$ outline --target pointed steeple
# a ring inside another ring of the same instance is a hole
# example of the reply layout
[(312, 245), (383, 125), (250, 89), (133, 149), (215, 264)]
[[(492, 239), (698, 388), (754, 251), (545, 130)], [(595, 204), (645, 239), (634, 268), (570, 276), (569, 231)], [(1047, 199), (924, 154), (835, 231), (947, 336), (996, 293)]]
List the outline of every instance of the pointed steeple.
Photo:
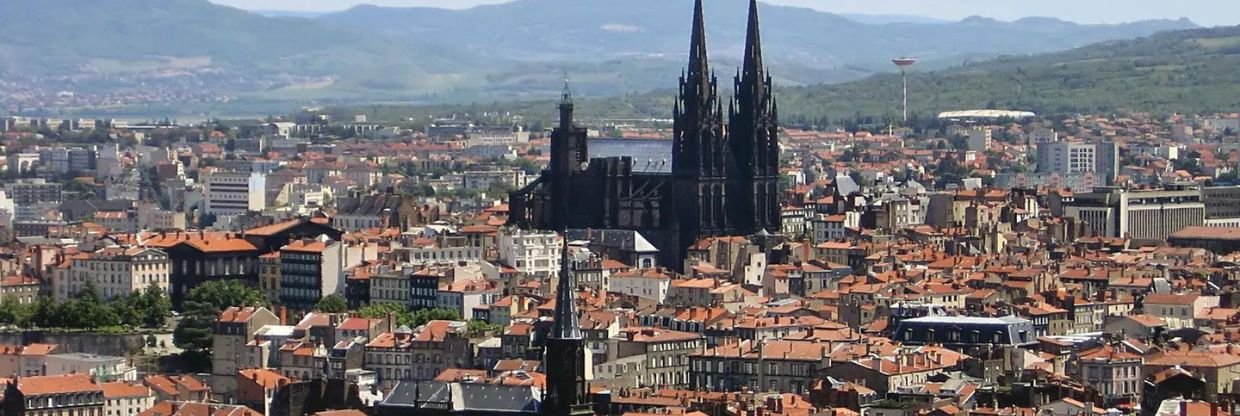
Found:
[(567, 237), (562, 247), (561, 266), (559, 279), (556, 290), (556, 302), (554, 312), (554, 322), (549, 338), (565, 340), (577, 340), (583, 338), (580, 330), (575, 302), (575, 283), (572, 276), (572, 269)]
[(761, 48), (761, 42), (758, 11), (758, 4), (757, 0), (750, 0), (750, 5), (749, 9), (745, 51), (743, 66), (743, 75), (745, 80), (755, 83), (762, 84), (757, 87), (762, 88), (766, 81), (764, 74), (764, 66)]
[(698, 85), (706, 86), (710, 75), (707, 51), (705, 26), (702, 0), (695, 0), (695, 4), (688, 69), (688, 79), (695, 82)]
[(673, 171), (683, 176), (692, 176), (708, 174), (707, 169), (717, 164), (712, 160), (705, 160), (721, 153), (711, 151), (716, 141), (722, 139), (719, 134), (721, 121), (721, 106), (718, 102), (717, 82), (709, 67), (706, 39), (706, 32), (702, 0), (695, 0), (690, 49), (687, 71), (681, 76), (677, 101), (679, 110), (673, 126), (675, 135)]
[(567, 130), (571, 129), (573, 125), (573, 118), (574, 104), (567, 74), (564, 75), (564, 86), (562, 92), (561, 101), (558, 107), (560, 112), (560, 128)]
[(747, 202), (737, 204), (729, 209), (733, 227), (743, 233), (752, 233), (765, 229), (779, 229), (779, 208), (777, 191), (779, 160), (777, 113), (771, 88), (772, 83), (764, 65), (761, 47), (759, 9), (757, 0), (750, 0), (745, 49), (742, 66), (734, 81), (735, 92), (734, 99), (735, 111), (730, 113), (728, 136), (731, 153), (734, 159), (729, 178), (731, 182), (728, 198)]

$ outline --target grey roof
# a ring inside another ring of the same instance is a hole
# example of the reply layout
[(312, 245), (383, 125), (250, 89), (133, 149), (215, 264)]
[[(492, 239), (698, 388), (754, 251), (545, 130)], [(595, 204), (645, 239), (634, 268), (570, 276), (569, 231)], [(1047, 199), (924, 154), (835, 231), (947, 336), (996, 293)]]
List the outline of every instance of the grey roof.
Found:
[(524, 414), (534, 415), (539, 414), (541, 405), (541, 390), (528, 386), (512, 386), (477, 383), (453, 383), (454, 394), (452, 398), (453, 410), (457, 412), (476, 412)]
[(855, 192), (859, 192), (861, 188), (852, 178), (846, 175), (837, 175), (834, 180), (836, 188), (839, 194), (845, 196)]
[(977, 345), (988, 344), (1024, 345), (1036, 342), (1033, 335), (1035, 331), (1031, 321), (1014, 316), (994, 317), (931, 316), (900, 320), (893, 338), (910, 345), (933, 343)]
[(445, 383), (429, 381), (402, 381), (397, 384), (386, 398), (382, 402), (382, 406), (416, 407), (423, 403), (441, 403), (446, 404), (451, 403), (452, 398), (449, 384)]
[(639, 253), (654, 253), (660, 250), (649, 242), (641, 233), (631, 230), (601, 229), (568, 229), (566, 233), (567, 239), (577, 241), (583, 240), (590, 241), (591, 245), (612, 248), (617, 248), (624, 251)]
[(385, 209), (389, 209), (393, 211), (398, 210), (403, 201), (403, 197), (399, 195), (387, 194), (378, 194), (374, 195), (368, 195), (357, 198), (347, 197), (340, 200), (339, 205), (338, 214), (343, 215), (373, 216), (381, 214)]
[(672, 168), (672, 140), (644, 139), (593, 139), (588, 142), (588, 157), (593, 158), (620, 157), (627, 156), (633, 158), (633, 172), (644, 173), (670, 173)]
[(928, 316), (903, 320), (902, 322), (921, 323), (967, 324), (973, 325), (982, 324), (1001, 325), (1026, 323), (1031, 322), (1026, 319), (1011, 315), (1002, 317), (985, 317), (963, 316)]

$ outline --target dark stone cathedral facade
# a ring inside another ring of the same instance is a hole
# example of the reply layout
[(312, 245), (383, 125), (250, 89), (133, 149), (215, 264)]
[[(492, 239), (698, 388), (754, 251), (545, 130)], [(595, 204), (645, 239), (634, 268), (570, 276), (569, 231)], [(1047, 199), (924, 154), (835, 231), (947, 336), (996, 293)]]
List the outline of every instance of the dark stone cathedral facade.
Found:
[(688, 247), (701, 239), (714, 236), (745, 235), (780, 231), (779, 156), (777, 107), (763, 62), (756, 2), (751, 0), (743, 65), (734, 80), (735, 94), (724, 112), (724, 101), (719, 97), (717, 80), (709, 66), (701, 0), (695, 2), (688, 70), (680, 77), (679, 92), (675, 105), (670, 168), (624, 156), (589, 158), (587, 131), (573, 123), (573, 102), (567, 89), (559, 106), (561, 122), (551, 135), (549, 166), (536, 181), (510, 195), (510, 225), (531, 229), (559, 230), (578, 229), (619, 229), (640, 232), (660, 250), (660, 264), (680, 271)]

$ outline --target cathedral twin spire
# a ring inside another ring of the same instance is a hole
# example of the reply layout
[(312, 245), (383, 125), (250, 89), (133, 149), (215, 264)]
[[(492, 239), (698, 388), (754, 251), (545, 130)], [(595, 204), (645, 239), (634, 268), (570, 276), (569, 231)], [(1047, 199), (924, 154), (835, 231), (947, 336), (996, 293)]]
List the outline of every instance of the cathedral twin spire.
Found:
[(674, 149), (673, 174), (683, 178), (695, 178), (697, 186), (684, 186), (681, 190), (698, 193), (700, 202), (688, 208), (703, 213), (696, 223), (702, 226), (701, 231), (747, 234), (779, 228), (778, 201), (778, 153), (776, 104), (770, 90), (771, 80), (764, 67), (761, 45), (757, 0), (750, 0), (744, 59), (734, 81), (735, 93), (729, 105), (727, 127), (725, 131), (722, 103), (718, 95), (717, 79), (710, 71), (707, 55), (706, 36), (702, 0), (695, 0), (688, 69), (681, 79), (674, 115)]
[(717, 79), (710, 70), (706, 44), (706, 33), (702, 1), (697, 0), (695, 4), (688, 66), (687, 71), (680, 79), (680, 89), (674, 112), (674, 148), (673, 171), (684, 176), (725, 177), (726, 147), (722, 123), (722, 104), (718, 97)]

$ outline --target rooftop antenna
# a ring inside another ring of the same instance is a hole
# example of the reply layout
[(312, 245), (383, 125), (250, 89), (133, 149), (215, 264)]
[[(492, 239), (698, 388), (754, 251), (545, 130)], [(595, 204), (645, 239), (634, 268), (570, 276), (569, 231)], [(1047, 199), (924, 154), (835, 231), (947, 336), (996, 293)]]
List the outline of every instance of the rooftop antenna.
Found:
[(908, 117), (908, 109), (907, 102), (908, 94), (907, 69), (917, 62), (915, 58), (902, 57), (893, 59), (892, 61), (899, 69), (901, 73), (903, 97), (902, 106), (903, 120), (907, 125)]

